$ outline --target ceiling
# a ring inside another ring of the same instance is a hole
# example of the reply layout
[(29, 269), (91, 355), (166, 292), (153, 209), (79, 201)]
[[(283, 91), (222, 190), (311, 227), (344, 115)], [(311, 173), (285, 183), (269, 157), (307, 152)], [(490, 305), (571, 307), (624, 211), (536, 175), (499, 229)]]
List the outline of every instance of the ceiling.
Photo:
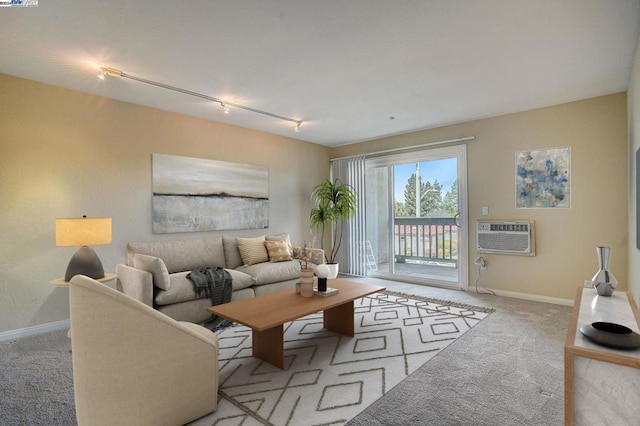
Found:
[[(334, 146), (619, 92), (627, 89), (639, 34), (640, 0), (303, 0), (136, 0), (39, 0), (38, 7), (0, 7), (0, 72), (79, 91), (281, 135), (328, 146)], [(299, 133), (290, 122), (235, 108), (225, 115), (218, 103), (119, 77), (96, 78), (98, 66), (108, 66), (132, 75), (302, 121)]]

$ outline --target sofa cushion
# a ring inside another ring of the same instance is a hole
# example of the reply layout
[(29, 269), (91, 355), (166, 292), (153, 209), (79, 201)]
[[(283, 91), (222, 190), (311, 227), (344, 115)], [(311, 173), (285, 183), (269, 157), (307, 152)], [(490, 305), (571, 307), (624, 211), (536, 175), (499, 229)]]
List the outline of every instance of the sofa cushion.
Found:
[(225, 267), (229, 269), (234, 269), (238, 267), (243, 265), (242, 257), (241, 257), (235, 237), (229, 236), (223, 236), (223, 246), (225, 261), (226, 262)]
[(170, 286), (170, 278), (167, 269), (163, 260), (157, 257), (145, 255), (139, 253), (133, 254), (133, 267), (139, 269), (152, 273), (153, 279), (153, 284), (157, 287), (163, 290), (169, 290)]
[(236, 240), (244, 265), (247, 266), (269, 261), (268, 254), (264, 244), (265, 237), (264, 235), (259, 237), (248, 238), (236, 237)]
[[(190, 271), (176, 273), (170, 274), (169, 277), (171, 284), (168, 290), (157, 290), (155, 297), (155, 303), (158, 305), (167, 305), (208, 297), (203, 294), (197, 297), (194, 290), (192, 281), (187, 276)], [(250, 287), (256, 282), (255, 278), (249, 275), (239, 271), (231, 270), (227, 269), (232, 279), (232, 289), (235, 291)]]
[(204, 239), (164, 241), (140, 243), (129, 243), (127, 246), (128, 264), (133, 267), (133, 254), (138, 253), (157, 257), (163, 260), (169, 273), (189, 271), (205, 266), (213, 267), (217, 266), (221, 267), (225, 267), (224, 253), (221, 236)]
[(299, 278), (300, 274), (300, 266), (298, 261), (293, 260), (274, 263), (269, 262), (245, 266), (241, 266), (237, 268), (238, 271), (243, 272), (252, 276), (256, 279), (256, 285), (268, 284), (276, 282)]
[(256, 279), (252, 276), (237, 270), (227, 269), (227, 271), (231, 275), (232, 281), (232, 287), (234, 291), (242, 289), (247, 288), (255, 284), (256, 284)]
[(267, 250), (270, 263), (271, 262), (276, 262), (292, 260), (291, 251), (289, 246), (286, 241), (275, 241), (265, 240), (264, 244)]

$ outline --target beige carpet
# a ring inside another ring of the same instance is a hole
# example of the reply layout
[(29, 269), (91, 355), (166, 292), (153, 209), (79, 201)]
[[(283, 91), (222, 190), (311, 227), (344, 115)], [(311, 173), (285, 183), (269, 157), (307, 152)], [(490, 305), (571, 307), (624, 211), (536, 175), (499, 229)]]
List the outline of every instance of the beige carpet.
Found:
[(496, 311), (467, 333), (457, 339), (444, 350), (348, 422), (348, 426), (394, 426), (427, 425), (450, 426), (466, 425), (481, 426), (510, 425), (535, 426), (559, 426), (564, 424), (564, 365), (563, 348), (572, 307), (562, 306), (511, 298), (418, 287), (393, 282), (394, 290), (408, 292), (421, 291), (435, 297), (451, 298), (473, 304), (494, 307)]
[(352, 337), (338, 335), (322, 329), (322, 314), (316, 314), (285, 324), (285, 369), (281, 370), (251, 356), (251, 331), (245, 326), (235, 326), (220, 331), (220, 404), (216, 412), (193, 423), (197, 425), (335, 425), (344, 424), (379, 398), (488, 315), (491, 310), (444, 301), (389, 293), (373, 295), (356, 301), (356, 335)]

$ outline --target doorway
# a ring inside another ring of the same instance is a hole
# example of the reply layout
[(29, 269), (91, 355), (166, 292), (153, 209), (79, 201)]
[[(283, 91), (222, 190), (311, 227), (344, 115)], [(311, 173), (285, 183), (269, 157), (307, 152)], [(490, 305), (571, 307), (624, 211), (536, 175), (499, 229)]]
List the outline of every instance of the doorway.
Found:
[(467, 252), (466, 144), (366, 159), (366, 239), (365, 244), (367, 276), (386, 278), (413, 283), (466, 290), (468, 286)]

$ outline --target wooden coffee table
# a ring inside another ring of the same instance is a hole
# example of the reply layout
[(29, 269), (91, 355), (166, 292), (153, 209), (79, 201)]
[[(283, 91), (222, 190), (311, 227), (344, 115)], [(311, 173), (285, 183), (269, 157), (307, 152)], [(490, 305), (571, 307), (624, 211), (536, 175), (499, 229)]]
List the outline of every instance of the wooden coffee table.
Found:
[(368, 295), (386, 290), (386, 288), (381, 286), (351, 282), (339, 279), (329, 280), (328, 286), (339, 289), (338, 294), (325, 297), (316, 295), (312, 297), (303, 297), (295, 293), (295, 288), (288, 289), (251, 298), (210, 307), (208, 311), (214, 314), (242, 324), (252, 329), (252, 344), (253, 356), (261, 359), (280, 368), (284, 368), (284, 339), (283, 324), (320, 311), (324, 311), (324, 328), (334, 332), (349, 336), (354, 336), (354, 301)]

